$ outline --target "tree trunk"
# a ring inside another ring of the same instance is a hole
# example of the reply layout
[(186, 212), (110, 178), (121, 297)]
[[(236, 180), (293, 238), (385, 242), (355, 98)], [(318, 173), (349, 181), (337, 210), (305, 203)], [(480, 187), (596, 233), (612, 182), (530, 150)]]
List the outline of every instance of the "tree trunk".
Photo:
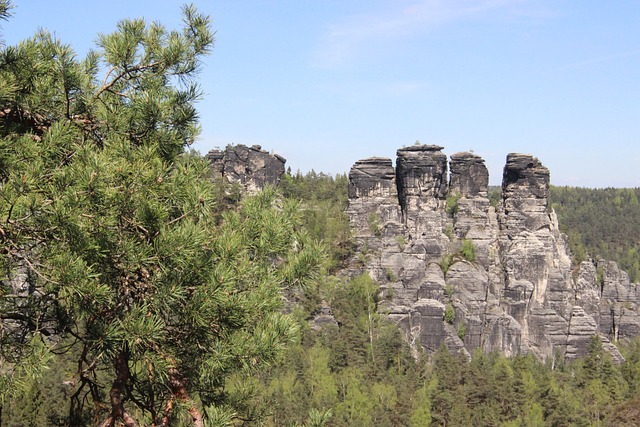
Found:
[(120, 352), (114, 362), (116, 373), (116, 378), (113, 383), (109, 395), (112, 409), (110, 415), (99, 427), (113, 427), (118, 419), (122, 420), (125, 427), (137, 427), (136, 421), (125, 411), (123, 403), (123, 395), (126, 386), (130, 379), (130, 372), (128, 366), (128, 361), (124, 353), (125, 352)]
[(167, 403), (164, 416), (160, 427), (167, 427), (169, 422), (170, 416), (173, 409), (175, 399), (178, 399), (188, 405), (188, 410), (191, 416), (194, 427), (204, 427), (202, 415), (193, 401), (189, 397), (186, 387), (187, 379), (180, 375), (177, 369), (173, 368), (169, 370), (169, 387), (173, 395)]

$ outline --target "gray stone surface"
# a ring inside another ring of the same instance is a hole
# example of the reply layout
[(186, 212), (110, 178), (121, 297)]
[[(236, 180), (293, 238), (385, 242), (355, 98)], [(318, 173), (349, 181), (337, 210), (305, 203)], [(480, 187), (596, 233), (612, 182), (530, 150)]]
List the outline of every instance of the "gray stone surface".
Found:
[(388, 158), (376, 157), (365, 159), (356, 162), (349, 173), (349, 198), (354, 199), (364, 197), (387, 196), (397, 194), (395, 178), (395, 170), (392, 164), (392, 160)]
[(449, 188), (450, 193), (458, 193), (464, 197), (468, 197), (487, 196), (489, 174), (484, 161), (481, 157), (472, 153), (464, 152), (451, 155), (450, 168), (451, 170)]
[(447, 193), (447, 156), (441, 152), (443, 147), (432, 145), (415, 145), (410, 147), (402, 148), (397, 151), (397, 168), (396, 172), (398, 182), (399, 202), (405, 215), (409, 217), (419, 214), (420, 210), (427, 209), (434, 210), (442, 206), (442, 202), (445, 198)]
[(205, 156), (210, 162), (213, 179), (222, 177), (232, 184), (240, 184), (245, 192), (254, 193), (264, 188), (268, 185), (277, 186), (285, 171), (284, 166), (287, 160), (276, 154), (271, 154), (256, 144), (250, 147), (241, 144), (234, 146), (228, 145), (224, 150), (212, 150)]
[[(457, 153), (451, 156), (449, 177), (446, 157), (439, 146), (419, 145), (398, 150), (395, 171), (391, 159), (374, 157), (356, 162), (350, 173), (348, 213), (358, 249), (346, 272), (351, 275), (366, 272), (380, 284), (386, 312), (400, 326), (411, 343), (433, 352), (443, 343), (453, 351), (468, 355), (477, 347), (487, 351), (498, 350), (510, 356), (530, 352), (542, 359), (562, 355), (571, 360), (585, 353), (590, 337), (597, 334), (616, 360), (621, 362), (622, 357), (611, 341), (640, 335), (639, 290), (615, 264), (603, 261), (583, 263), (574, 269), (565, 236), (560, 233), (555, 213), (548, 206), (550, 172), (535, 157), (524, 154), (508, 154), (504, 170), (501, 200), (496, 207), (490, 205), (487, 193), (488, 173), (483, 160), (473, 153)], [(475, 250), (474, 257), (465, 256), (460, 249), (471, 243)], [(447, 306), (454, 309), (453, 323), (445, 321)], [(455, 210), (446, 207), (447, 195), (456, 200)]]

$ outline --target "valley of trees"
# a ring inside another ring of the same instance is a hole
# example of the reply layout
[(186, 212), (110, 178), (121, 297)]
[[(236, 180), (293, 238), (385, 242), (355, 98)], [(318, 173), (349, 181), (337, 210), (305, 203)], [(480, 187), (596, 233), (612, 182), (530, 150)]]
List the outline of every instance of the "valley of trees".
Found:
[[(205, 160), (187, 149), (199, 131), (195, 103), (200, 95), (196, 80), (200, 58), (211, 50), (213, 37), (209, 19), (192, 7), (183, 8), (184, 28), (174, 31), (138, 20), (122, 21), (113, 34), (100, 36), (97, 49), (80, 62), (70, 48), (43, 30), (19, 45), (0, 48), (0, 374), (0, 426), (414, 426), (595, 426), (640, 424), (640, 339), (619, 344), (627, 361), (616, 367), (595, 338), (586, 357), (567, 365), (559, 358), (541, 362), (528, 355), (508, 359), (499, 354), (474, 353), (470, 361), (449, 353), (444, 346), (431, 356), (411, 348), (381, 308), (377, 285), (367, 276), (341, 278), (340, 267), (353, 253), (346, 213), (348, 176), (287, 172), (278, 190), (268, 189), (256, 196), (230, 197), (225, 183), (210, 181)], [(590, 190), (554, 187), (551, 199), (578, 260), (590, 256), (614, 259), (637, 278), (638, 190)], [(334, 321), (317, 325), (313, 318), (330, 307)], [(10, 2), (0, 0), (0, 17), (8, 18)]]
[(561, 231), (567, 234), (573, 255), (578, 262), (591, 258), (595, 260), (602, 259), (616, 261), (621, 268), (628, 273), (632, 282), (640, 282), (640, 188), (614, 189), (615, 188), (595, 189), (551, 186), (550, 203), (557, 214)]

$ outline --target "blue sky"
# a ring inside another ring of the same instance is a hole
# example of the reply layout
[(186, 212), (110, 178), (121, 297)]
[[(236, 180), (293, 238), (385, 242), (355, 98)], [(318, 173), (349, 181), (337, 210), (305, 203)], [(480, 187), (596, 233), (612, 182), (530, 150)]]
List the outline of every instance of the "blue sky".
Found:
[[(213, 0), (195, 2), (201, 11), (211, 15), (216, 33), (216, 44), (199, 77), (206, 97), (198, 105), (204, 132), (195, 148), (202, 152), (232, 143), (255, 144), (284, 156), (292, 170), (345, 173), (356, 160), (372, 156), (394, 157), (397, 148), (419, 142), (444, 146), (447, 154), (472, 150), (486, 159), (492, 184), (499, 184), (507, 152), (533, 153), (551, 170), (552, 184), (594, 187), (640, 187), (640, 0), (423, 0)], [(93, 44), (98, 32), (110, 33), (119, 19), (139, 17), (160, 22), (171, 28), (179, 26), (181, 0), (120, 0), (80, 2), (73, 0), (15, 0), (14, 17), (2, 24), (5, 41), (9, 45), (32, 35), (39, 26), (50, 30), (82, 56)]]

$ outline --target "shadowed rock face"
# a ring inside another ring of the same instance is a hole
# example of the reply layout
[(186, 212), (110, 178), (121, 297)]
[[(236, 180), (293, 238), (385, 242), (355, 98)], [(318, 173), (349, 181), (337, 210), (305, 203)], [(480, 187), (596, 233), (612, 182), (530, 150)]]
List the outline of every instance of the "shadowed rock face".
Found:
[(531, 155), (515, 153), (507, 154), (506, 164), (504, 168), (502, 188), (504, 193), (509, 194), (517, 194), (518, 192), (524, 197), (531, 198), (535, 198), (546, 201), (549, 195), (549, 170), (541, 164), (539, 160)]
[(451, 159), (450, 166), (451, 172), (449, 188), (449, 193), (457, 193), (465, 197), (487, 196), (488, 183), (489, 177), (488, 171), (485, 165), (484, 159), (472, 153), (463, 152), (451, 155)]
[(250, 193), (254, 193), (269, 185), (277, 186), (285, 171), (284, 167), (286, 160), (277, 154), (271, 154), (264, 150), (258, 145), (248, 147), (243, 145), (227, 146), (225, 150), (212, 150), (205, 156), (210, 162), (213, 179), (223, 177), (231, 183), (240, 184), (244, 190)]
[(541, 227), (548, 226), (549, 216), (547, 212), (549, 191), (549, 184), (550, 178), (548, 169), (542, 165), (538, 159), (529, 155), (512, 153), (508, 155), (503, 175), (502, 192), (503, 206), (505, 214), (504, 228), (509, 230), (510, 236), (524, 230), (534, 231)]
[(432, 145), (419, 145), (398, 149), (397, 154), (397, 176), (399, 200), (403, 212), (418, 210), (422, 208), (436, 209), (439, 205), (438, 201), (446, 198), (447, 188), (447, 156), (441, 152), (443, 147)]
[[(385, 309), (404, 331), (409, 342), (420, 342), (427, 351), (433, 351), (444, 342), (452, 351), (467, 354), (479, 347), (486, 351), (498, 350), (508, 355), (530, 352), (541, 358), (553, 357), (560, 351), (568, 360), (585, 354), (590, 337), (597, 333), (616, 361), (623, 358), (610, 341), (640, 335), (639, 301), (640, 291), (612, 262), (582, 263), (575, 275), (565, 236), (560, 233), (555, 213), (548, 210), (549, 172), (536, 157), (524, 154), (509, 154), (504, 169), (501, 200), (496, 208), (490, 205), (488, 197), (488, 172), (483, 159), (472, 153), (453, 153), (449, 166), (452, 173), (447, 177), (447, 160), (440, 146), (425, 145), (398, 149), (395, 172), (390, 159), (372, 158), (357, 162), (351, 169), (348, 212), (357, 244), (366, 257), (354, 257), (348, 270), (351, 275), (367, 273), (380, 284)], [(454, 205), (447, 208), (445, 200), (451, 193)]]
[(349, 176), (349, 198), (354, 199), (362, 197), (387, 196), (387, 195), (396, 194), (395, 173), (391, 159), (378, 157), (374, 157), (358, 161), (351, 169)]

